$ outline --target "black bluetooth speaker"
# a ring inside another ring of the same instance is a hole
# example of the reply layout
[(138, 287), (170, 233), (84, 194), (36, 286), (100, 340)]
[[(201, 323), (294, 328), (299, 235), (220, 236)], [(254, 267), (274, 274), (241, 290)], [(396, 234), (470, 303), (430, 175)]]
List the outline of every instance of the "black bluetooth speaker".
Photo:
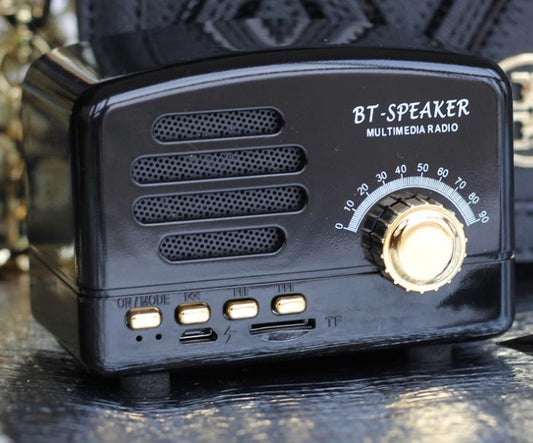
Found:
[(102, 374), (142, 373), (203, 364), (323, 354), (422, 343), (445, 343), (485, 338), (506, 331), (512, 320), (512, 101), (506, 77), (490, 61), (431, 49), (404, 49), (399, 38), (384, 46), (385, 31), (369, 32), (366, 25), (309, 23), (290, 41), (278, 41), (265, 21), (186, 26), (108, 38), (53, 51), (33, 64), (24, 83), (25, 152), (29, 179), (29, 234), (31, 242), (31, 297), (34, 316), (90, 371)]

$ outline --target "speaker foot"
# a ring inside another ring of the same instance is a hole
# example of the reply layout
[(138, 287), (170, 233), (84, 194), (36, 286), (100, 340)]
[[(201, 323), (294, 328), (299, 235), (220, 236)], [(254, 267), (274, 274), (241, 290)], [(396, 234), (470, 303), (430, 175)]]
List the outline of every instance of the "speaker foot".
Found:
[(124, 397), (141, 399), (142, 398), (150, 398), (163, 397), (169, 395), (171, 391), (171, 387), (170, 372), (153, 372), (155, 373), (150, 373), (126, 375), (120, 377), (120, 392)]
[(453, 346), (452, 344), (439, 344), (435, 345), (428, 345), (414, 346), (407, 349), (407, 355), (409, 360), (417, 364), (448, 363), (453, 360), (452, 354)]

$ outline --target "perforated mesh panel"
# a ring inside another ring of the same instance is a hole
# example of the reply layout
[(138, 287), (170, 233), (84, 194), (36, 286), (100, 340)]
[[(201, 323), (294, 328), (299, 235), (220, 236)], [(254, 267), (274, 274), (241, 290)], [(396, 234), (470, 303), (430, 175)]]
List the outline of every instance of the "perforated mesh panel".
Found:
[(248, 109), (240, 110), (163, 115), (156, 120), (153, 126), (153, 137), (160, 142), (172, 142), (233, 137), (241, 137), (274, 134), (280, 131), (283, 122), (281, 114), (274, 109), (268, 108)]
[(160, 244), (160, 254), (169, 261), (173, 262), (214, 258), (231, 257), (262, 254), (268, 254), (276, 252), (283, 246), (285, 239), (283, 231), (278, 228), (271, 227), (267, 228), (245, 229), (240, 230), (179, 235), (165, 237)]
[(306, 193), (304, 189), (298, 186), (286, 186), (282, 187), (217, 192), (142, 198), (137, 201), (133, 209), (134, 216), (139, 223), (147, 224), (226, 217), (231, 217), (272, 213), (294, 212), (302, 209), (306, 201)]
[(139, 184), (147, 184), (230, 177), (249, 176), (272, 174), (280, 174), (296, 172), (304, 168), (305, 162), (305, 153), (301, 148), (295, 146), (263, 148), (180, 155), (163, 155), (138, 158), (132, 165), (132, 179)]

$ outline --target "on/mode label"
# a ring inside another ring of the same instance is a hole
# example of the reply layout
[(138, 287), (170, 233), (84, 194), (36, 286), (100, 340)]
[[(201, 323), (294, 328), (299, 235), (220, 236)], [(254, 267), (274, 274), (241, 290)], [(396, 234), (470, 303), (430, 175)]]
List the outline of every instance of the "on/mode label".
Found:
[(127, 309), (145, 307), (166, 305), (170, 304), (169, 294), (152, 294), (148, 295), (144, 295), (125, 297), (118, 298), (116, 301), (117, 307), (120, 309)]

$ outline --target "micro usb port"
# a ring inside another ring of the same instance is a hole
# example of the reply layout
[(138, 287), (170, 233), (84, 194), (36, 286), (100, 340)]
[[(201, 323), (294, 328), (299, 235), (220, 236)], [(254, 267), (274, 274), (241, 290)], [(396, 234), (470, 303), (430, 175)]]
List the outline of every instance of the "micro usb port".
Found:
[(202, 343), (215, 341), (217, 339), (217, 335), (212, 328), (197, 328), (193, 329), (188, 329), (184, 331), (179, 340), (183, 344)]

